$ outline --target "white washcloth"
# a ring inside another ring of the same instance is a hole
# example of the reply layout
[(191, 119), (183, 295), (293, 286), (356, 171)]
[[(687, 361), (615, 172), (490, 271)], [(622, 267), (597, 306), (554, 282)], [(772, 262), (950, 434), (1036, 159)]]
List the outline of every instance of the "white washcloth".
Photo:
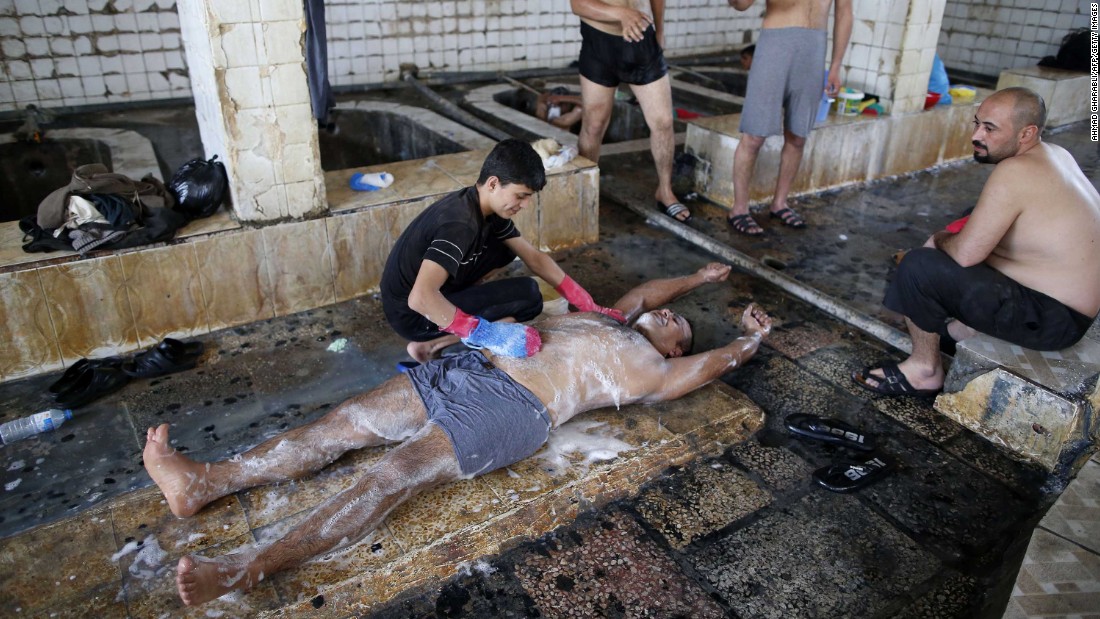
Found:
[(553, 169), (564, 165), (573, 159), (578, 153), (577, 148), (571, 145), (563, 145), (557, 154), (551, 156), (543, 160), (545, 170)]
[(550, 138), (544, 138), (531, 143), (534, 150), (538, 153), (544, 164), (544, 169), (548, 170), (559, 167), (570, 161), (577, 155), (577, 151), (576, 147), (569, 145), (562, 145), (555, 140)]

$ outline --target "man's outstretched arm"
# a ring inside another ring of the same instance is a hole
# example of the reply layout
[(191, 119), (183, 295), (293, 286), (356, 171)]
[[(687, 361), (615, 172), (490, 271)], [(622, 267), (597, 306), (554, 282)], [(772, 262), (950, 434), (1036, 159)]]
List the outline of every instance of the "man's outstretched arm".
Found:
[(742, 335), (726, 345), (716, 349), (694, 355), (664, 360), (663, 367), (655, 369), (651, 377), (653, 383), (651, 392), (642, 401), (655, 402), (677, 399), (705, 385), (747, 362), (757, 351), (761, 343), (770, 332), (772, 324), (771, 319), (764, 310), (754, 304), (750, 304), (743, 313), (741, 321)]
[(613, 307), (623, 312), (629, 325), (642, 314), (666, 304), (706, 283), (725, 281), (731, 269), (730, 266), (717, 263), (710, 263), (693, 274), (676, 278), (651, 280), (636, 287), (625, 294)]

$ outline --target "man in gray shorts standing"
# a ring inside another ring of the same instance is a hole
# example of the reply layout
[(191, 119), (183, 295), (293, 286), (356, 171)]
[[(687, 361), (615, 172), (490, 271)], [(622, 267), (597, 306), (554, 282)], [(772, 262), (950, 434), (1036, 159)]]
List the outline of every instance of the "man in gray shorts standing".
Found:
[(589, 312), (550, 317), (533, 324), (543, 336), (540, 354), (527, 358), (506, 357), (483, 349), (428, 362), (338, 406), (318, 420), (275, 437), (232, 459), (209, 463), (197, 462), (171, 448), (167, 424), (148, 429), (143, 457), (145, 467), (177, 517), (189, 517), (214, 500), (245, 488), (299, 478), (319, 470), (350, 450), (390, 443), (399, 443), (348, 488), (321, 504), (283, 537), (261, 547), (213, 558), (182, 556), (177, 567), (177, 589), (185, 605), (198, 605), (234, 590), (246, 590), (275, 573), (296, 566), (317, 555), (354, 543), (373, 531), (394, 508), (416, 494), (438, 484), (483, 474), (530, 456), (547, 440), (549, 431), (581, 413), (597, 408), (676, 399), (713, 381), (751, 358), (771, 329), (771, 318), (754, 304), (745, 310), (741, 322), (742, 336), (714, 350), (691, 355), (692, 327), (682, 316), (658, 307), (706, 283), (725, 281), (731, 267), (713, 262), (688, 276), (647, 282), (626, 293), (614, 306), (625, 317), (626, 325), (608, 314)]
[[(768, 135), (784, 134), (784, 141), (776, 186), (770, 209), (770, 216), (793, 228), (805, 228), (803, 218), (785, 203), (793, 181), (798, 171), (805, 142), (812, 128), (822, 95), (823, 67), (815, 59), (825, 59), (827, 17), (834, 0), (767, 0), (763, 28), (756, 44), (740, 125), (741, 137), (734, 158), (734, 204), (727, 221), (738, 232), (752, 236), (762, 235), (763, 230), (748, 212), (749, 188), (758, 153)], [(832, 96), (839, 90), (841, 62), (851, 34), (853, 19), (851, 0), (835, 0), (833, 50), (825, 91)], [(738, 11), (747, 10), (756, 0), (727, 0)]]

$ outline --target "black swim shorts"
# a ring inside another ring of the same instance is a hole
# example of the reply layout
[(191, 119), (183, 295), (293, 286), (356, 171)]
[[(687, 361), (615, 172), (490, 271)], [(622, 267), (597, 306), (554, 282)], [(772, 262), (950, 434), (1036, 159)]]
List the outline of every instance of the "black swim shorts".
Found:
[(645, 85), (658, 80), (667, 74), (668, 70), (661, 47), (657, 42), (655, 29), (652, 25), (647, 28), (641, 41), (633, 43), (627, 41), (621, 36), (615, 36), (599, 30), (582, 21), (581, 26), (582, 44), (579, 60), (579, 71), (582, 76), (596, 84), (613, 88), (622, 83), (637, 85)]
[(883, 303), (888, 308), (906, 316), (922, 330), (949, 338), (945, 322), (951, 317), (978, 331), (1032, 350), (1060, 350), (1073, 345), (1083, 337), (1093, 320), (1047, 295), (1024, 286), (985, 264), (963, 267), (942, 251), (930, 248), (918, 248), (907, 253), (887, 291)]

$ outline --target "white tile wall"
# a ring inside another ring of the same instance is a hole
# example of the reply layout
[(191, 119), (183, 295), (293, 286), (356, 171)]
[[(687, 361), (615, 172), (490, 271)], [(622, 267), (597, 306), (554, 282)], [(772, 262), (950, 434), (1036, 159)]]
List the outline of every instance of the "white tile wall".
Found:
[(1073, 30), (1088, 27), (1088, 2), (1081, 0), (949, 0), (945, 10), (937, 50), (947, 67), (988, 76), (994, 81), (1003, 69), (1036, 65), (1044, 56), (1055, 55), (1064, 36)]
[[(191, 96), (191, 82), (184, 58), (176, 0), (0, 0), (0, 110), (20, 109), (31, 102), (45, 107)], [(579, 22), (566, 3), (529, 0), (327, 0), (330, 81), (337, 86), (397, 80), (399, 63), (414, 61), (424, 70), (455, 71), (510, 70), (541, 66), (568, 66), (579, 53)], [(1087, 2), (1068, 0), (868, 0), (856, 2), (852, 42), (845, 59), (845, 83), (886, 97), (895, 85), (904, 40), (909, 50), (937, 49), (948, 66), (996, 76), (1002, 68), (1035, 64), (1042, 56), (1054, 54), (1063, 35), (1072, 29), (1087, 26)], [(758, 38), (764, 1), (743, 13), (732, 10), (724, 0), (683, 0), (666, 6), (666, 50), (669, 58), (725, 51)], [(287, 32), (266, 32), (268, 40), (281, 38), (298, 27), (280, 15), (300, 15), (300, 0), (266, 0), (262, 2), (212, 2), (221, 22), (254, 25), (252, 20), (267, 16), (270, 26)], [(266, 34), (253, 31), (254, 53), (269, 54), (271, 63), (281, 64), (282, 46), (261, 46)], [(916, 65), (907, 65), (901, 76), (925, 69), (926, 57), (922, 52)], [(252, 67), (259, 59), (241, 57), (236, 64)], [(248, 56), (248, 45), (233, 46), (237, 54)]]
[[(80, 105), (82, 96), (99, 101), (130, 101), (191, 96), (191, 86), (185, 61), (175, 0), (0, 0), (0, 71), (5, 85), (0, 89), (0, 110), (19, 109), (32, 102), (41, 106)], [(569, 2), (541, 2), (533, 0), (327, 0), (326, 5), (330, 79), (335, 86), (397, 80), (399, 63), (413, 61), (426, 70), (449, 71), (509, 70), (539, 66), (568, 66), (579, 54), (579, 20), (570, 11)], [(724, 51), (755, 39), (760, 23), (764, 1), (744, 13), (735, 12), (724, 0), (685, 0), (666, 7), (666, 46), (669, 57)], [(265, 0), (261, 2), (212, 2), (218, 22), (249, 24), (260, 18), (279, 29), (292, 30), (301, 13), (301, 0)], [(266, 46), (271, 63), (280, 64), (281, 46)], [(68, 81), (62, 91), (59, 79), (80, 77), (80, 82)], [(278, 39), (288, 32), (266, 32), (266, 36)], [(252, 58), (238, 59), (237, 65), (254, 65)], [(248, 47), (232, 45), (244, 55)], [(254, 33), (257, 45), (265, 35)]]
[(174, 2), (115, 0), (108, 5), (106, 0), (11, 0), (0, 3), (0, 81), (7, 82), (0, 90), (0, 110), (18, 109), (30, 104), (49, 107), (191, 96), (190, 84), (182, 60), (182, 48)]

